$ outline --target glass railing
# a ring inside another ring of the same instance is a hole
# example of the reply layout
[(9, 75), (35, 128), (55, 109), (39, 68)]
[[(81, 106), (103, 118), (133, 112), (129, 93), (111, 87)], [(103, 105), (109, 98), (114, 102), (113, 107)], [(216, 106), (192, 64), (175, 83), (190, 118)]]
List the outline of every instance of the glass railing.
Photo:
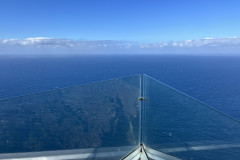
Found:
[(76, 86), (23, 96), (2, 100), (0, 102), (0, 153), (32, 152), (41, 151), (65, 150), (74, 149), (99, 148), (115, 147), (128, 147), (128, 151), (135, 148), (139, 145), (140, 115), (140, 103), (138, 99), (140, 95), (140, 75), (131, 76), (120, 78), (83, 85)]
[(228, 159), (235, 160), (240, 159), (240, 127), (239, 122), (211, 108), (188, 96), (144, 74), (143, 79), (144, 108), (143, 125), (143, 143), (148, 147), (167, 154), (183, 159), (199, 159), (224, 160)]
[(2, 100), (0, 102), (0, 159), (15, 159), (24, 160), (30, 157), (42, 157), (48, 155), (51, 160), (76, 159), (119, 159), (125, 157), (125, 159), (130, 159), (145, 152), (145, 160), (148, 156), (152, 159), (187, 159), (223, 159), (240, 160), (240, 123), (228, 116), (212, 108), (207, 106), (192, 98), (146, 75), (136, 75), (126, 77), (60, 89)]

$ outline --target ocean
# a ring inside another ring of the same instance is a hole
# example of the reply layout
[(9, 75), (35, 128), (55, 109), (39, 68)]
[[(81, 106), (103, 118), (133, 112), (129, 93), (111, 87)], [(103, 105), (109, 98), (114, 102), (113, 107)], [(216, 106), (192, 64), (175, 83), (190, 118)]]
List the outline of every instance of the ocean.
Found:
[[(6, 153), (51, 150), (70, 149), (94, 147), (113, 147), (127, 145), (137, 145), (139, 141), (139, 101), (137, 100), (139, 88), (138, 83), (139, 78), (136, 74), (145, 74), (170, 86), (240, 121), (240, 57), (192, 56), (126, 55), (81, 55), (83, 56), (15, 57), (0, 57), (0, 97), (1, 101), (0, 124), (0, 153)], [(149, 87), (148, 93), (152, 101), (146, 101), (146, 111), (143, 116), (142, 129), (143, 140), (145, 144), (156, 149), (184, 159), (239, 159), (239, 123), (217, 113), (197, 102), (193, 101), (150, 78), (147, 78)], [(12, 101), (4, 99), (72, 86), (115, 78), (130, 75), (136, 75), (129, 78), (103, 83), (99, 89), (93, 85), (76, 87), (30, 96), (32, 98), (23, 97)], [(114, 85), (109, 86), (110, 83), (121, 85), (120, 89), (114, 90)], [(91, 104), (87, 105), (90, 98)]]
[(240, 120), (240, 57), (222, 56), (223, 57), (211, 56), (179, 56), (139, 55), (92, 55), (90, 56), (85, 55), (81, 56), (66, 56), (58, 57), (54, 56), (44, 57), (0, 57), (0, 99), (2, 99), (49, 90), (87, 83), (136, 74), (142, 73), (146, 74), (175, 88), (201, 101), (206, 104), (239, 120)]

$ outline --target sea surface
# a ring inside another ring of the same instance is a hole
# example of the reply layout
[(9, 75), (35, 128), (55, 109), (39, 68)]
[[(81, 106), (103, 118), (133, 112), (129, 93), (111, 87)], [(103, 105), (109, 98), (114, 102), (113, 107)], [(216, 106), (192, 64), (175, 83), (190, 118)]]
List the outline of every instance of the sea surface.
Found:
[[(238, 121), (240, 120), (240, 57), (192, 56), (124, 55), (95, 55), (90, 56), (82, 55), (83, 56), (15, 57), (0, 57), (0, 130), (0, 153), (6, 153), (34, 151), (99, 147), (110, 147), (128, 145), (137, 145), (139, 141), (139, 101), (137, 100), (139, 88), (139, 77), (135, 74), (146, 74), (147, 85), (149, 89), (148, 94), (152, 101), (146, 101), (146, 114), (143, 122), (142, 133), (144, 143), (157, 150), (185, 159), (239, 159), (239, 148), (240, 130)], [(164, 83), (233, 118), (228, 118), (181, 94), (165, 86)], [(60, 90), (56, 89), (110, 79), (131, 75), (135, 76), (100, 83), (100, 90), (98, 85), (80, 86)], [(30, 95), (34, 93), (42, 92), (55, 89), (55, 91), (29, 96), (17, 97), (23, 95)], [(117, 85), (121, 85), (121, 88), (113, 89)], [(87, 105), (90, 98), (91, 104)], [(195, 151), (193, 146), (198, 146)], [(12, 96), (17, 98), (11, 100)]]
[(3, 99), (28, 94), (39, 92), (81, 84), (109, 79), (136, 74), (142, 73), (146, 74), (187, 94), (201, 101), (206, 104), (223, 112), (239, 120), (240, 120), (240, 57), (230, 57), (225, 56), (220, 57), (212, 56), (170, 56), (148, 55), (118, 55), (112, 56), (102, 55), (88, 56), (83, 56), (41, 57), (0, 57), (0, 99)]

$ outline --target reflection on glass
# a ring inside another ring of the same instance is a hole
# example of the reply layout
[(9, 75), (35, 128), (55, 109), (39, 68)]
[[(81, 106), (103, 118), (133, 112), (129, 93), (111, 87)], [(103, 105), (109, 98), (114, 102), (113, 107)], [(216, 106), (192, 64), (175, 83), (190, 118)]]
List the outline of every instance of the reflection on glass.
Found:
[(148, 147), (182, 159), (220, 159), (224, 160), (228, 159), (235, 160), (233, 159), (240, 160), (240, 127), (238, 122), (191, 98), (161, 83), (145, 75), (143, 77), (144, 95), (145, 99), (144, 104), (143, 131), (143, 142)]
[(138, 100), (140, 93), (140, 75), (136, 75), (127, 77), (72, 87), (13, 98), (0, 101), (0, 153), (26, 152), (71, 149), (88, 148), (111, 147), (131, 146), (134, 148), (139, 145), (140, 115), (140, 104)]
[[(113, 157), (108, 159), (118, 159), (135, 149), (139, 145), (140, 141), (143, 142), (147, 152), (151, 152), (153, 155), (158, 151), (182, 159), (214, 159), (223, 160), (227, 159), (236, 160), (240, 160), (240, 129), (239, 122), (211, 108), (176, 90), (143, 74), (143, 84), (139, 75), (126, 77), (77, 86), (40, 93), (7, 99), (0, 101), (0, 155), (9, 155), (4, 153), (11, 153), (58, 150), (63, 153), (68, 152), (69, 149), (85, 149), (82, 154), (90, 150), (93, 157), (96, 152), (107, 155), (102, 159), (107, 158), (109, 149), (113, 152), (121, 151)], [(80, 150), (72, 150), (72, 154)]]

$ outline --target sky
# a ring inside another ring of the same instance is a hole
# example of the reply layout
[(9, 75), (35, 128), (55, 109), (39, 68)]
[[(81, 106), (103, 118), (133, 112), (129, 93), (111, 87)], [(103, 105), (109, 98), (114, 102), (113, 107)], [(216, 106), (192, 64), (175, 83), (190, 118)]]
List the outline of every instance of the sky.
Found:
[[(240, 32), (240, 0), (0, 0), (0, 54), (31, 52), (37, 49), (37, 52), (52, 52), (56, 53), (60, 52), (83, 53), (97, 53), (97, 51), (104, 53), (115, 51), (121, 53), (183, 53), (189, 53), (195, 51), (197, 46), (202, 53), (213, 52), (218, 53), (226, 50), (235, 54), (240, 52), (239, 42)], [(191, 46), (185, 45), (191, 41)]]

